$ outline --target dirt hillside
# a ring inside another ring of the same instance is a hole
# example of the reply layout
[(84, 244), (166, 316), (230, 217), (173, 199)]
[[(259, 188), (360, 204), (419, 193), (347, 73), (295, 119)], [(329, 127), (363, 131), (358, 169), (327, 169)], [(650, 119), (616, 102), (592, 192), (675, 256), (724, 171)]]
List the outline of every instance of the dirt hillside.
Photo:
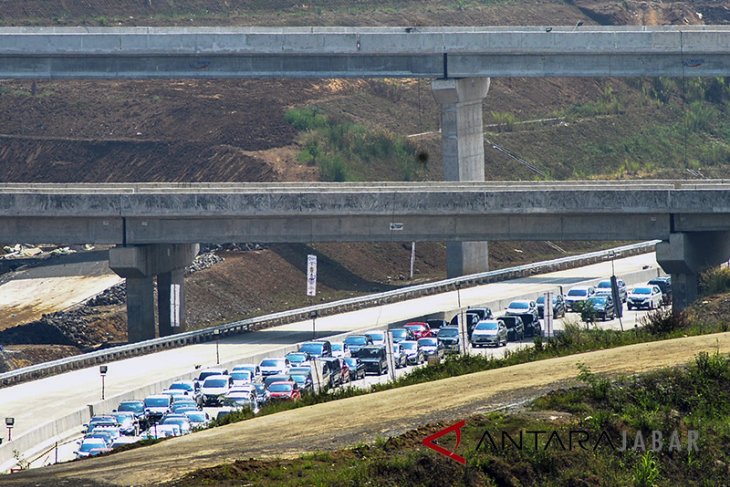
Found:
[[(302, 135), (284, 119), (290, 108), (316, 106), (332, 117), (374, 129), (385, 129), (401, 136), (431, 132), (411, 139), (429, 157), (424, 179), (441, 179), (438, 115), (428, 80), (304, 80), (10, 81), (0, 81), (0, 182), (225, 181), (313, 181), (319, 179), (319, 168), (298, 161)], [(92, 0), (88, 1), (4, 0), (0, 9), (0, 25), (574, 25), (578, 19), (587, 24), (676, 24), (729, 23), (730, 11), (719, 1), (646, 2), (533, 0), (521, 2), (446, 2), (427, 0), (333, 0), (313, 2), (227, 0), (219, 3), (206, 0)], [(262, 241), (263, 251), (225, 255), (227, 261), (188, 279), (189, 320), (197, 327), (307, 304), (301, 294), (305, 256), (313, 248), (321, 257), (323, 282), (319, 299), (329, 300), (408, 284), (409, 245), (395, 244), (346, 244), (271, 246)], [(554, 177), (572, 177), (577, 170), (567, 154), (617, 133), (623, 138), (642, 130), (647, 120), (670, 120), (653, 106), (644, 111), (592, 117), (567, 124), (560, 119), (549, 125), (527, 123), (498, 135), (502, 144), (538, 163), (554, 164)], [(526, 121), (559, 115), (568, 107), (591, 105), (607, 91), (634, 94), (639, 91), (630, 81), (583, 79), (494, 79), (484, 106), (485, 124), (494, 124), (505, 112)], [(491, 266), (498, 268), (579, 252), (593, 245), (581, 243), (528, 243), (498, 242), (490, 245)], [(414, 283), (445, 277), (443, 243), (418, 243)], [(512, 158), (486, 147), (487, 179), (531, 179), (535, 176)], [(94, 346), (127, 339), (123, 335), (123, 307), (105, 310), (92, 339)], [(26, 348), (25, 355), (43, 334), (14, 331), (11, 336), (25, 336)], [(388, 167), (374, 167), (375, 180), (395, 177)], [(728, 168), (721, 166), (706, 174), (722, 174)], [(16, 364), (35, 361), (28, 354)]]

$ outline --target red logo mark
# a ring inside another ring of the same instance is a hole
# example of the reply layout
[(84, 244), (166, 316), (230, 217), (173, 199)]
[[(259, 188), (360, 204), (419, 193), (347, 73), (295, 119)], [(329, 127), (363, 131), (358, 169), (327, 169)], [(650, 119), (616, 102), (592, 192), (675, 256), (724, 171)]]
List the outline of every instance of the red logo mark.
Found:
[(463, 420), (423, 439), (422, 441), (423, 445), (441, 454), (454, 460), (463, 465), (466, 465), (466, 461), (464, 457), (458, 455), (453, 451), (448, 450), (434, 443), (434, 441), (446, 435), (451, 432), (456, 432), (456, 445), (454, 446), (454, 450), (458, 449), (461, 439), (461, 429), (465, 424), (465, 420)]

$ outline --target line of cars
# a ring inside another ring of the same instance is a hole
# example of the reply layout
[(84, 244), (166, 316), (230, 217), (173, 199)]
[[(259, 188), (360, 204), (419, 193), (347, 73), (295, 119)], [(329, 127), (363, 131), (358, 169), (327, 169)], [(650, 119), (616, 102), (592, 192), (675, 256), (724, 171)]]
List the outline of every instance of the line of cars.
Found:
[[(564, 312), (580, 312), (587, 307), (591, 312), (591, 317), (603, 320), (616, 318), (616, 308), (614, 304), (614, 297), (611, 279), (601, 281), (595, 286), (577, 286), (570, 288), (565, 297), (556, 294), (553, 299), (553, 309)], [(671, 278), (667, 276), (661, 276), (650, 280), (645, 284), (639, 284), (630, 289), (622, 279), (616, 279), (618, 300), (619, 298), (622, 307), (625, 302), (629, 310), (637, 309), (644, 309), (653, 310), (665, 305), (670, 305), (672, 293), (671, 284)]]
[[(343, 342), (316, 340), (299, 344), (298, 350), (283, 357), (264, 358), (259, 364), (239, 364), (230, 369), (212, 368), (201, 370), (194, 381), (175, 381), (165, 391), (139, 400), (122, 401), (111, 414), (94, 416), (84, 428), (85, 435), (75, 453), (78, 458), (96, 455), (145, 438), (158, 438), (183, 435), (207, 426), (211, 419), (202, 407), (211, 406), (221, 407), (218, 417), (236, 410), (250, 409), (255, 415), (265, 403), (279, 401), (297, 401), (304, 395), (314, 392), (317, 384), (322, 389), (334, 388), (362, 379), (369, 373), (381, 375), (389, 372), (386, 331), (372, 330), (361, 334), (348, 336)], [(421, 364), (461, 350), (459, 320), (464, 318), (469, 341), (473, 347), (506, 345), (507, 341), (515, 341), (541, 334), (540, 318), (544, 317), (544, 295), (535, 300), (516, 300), (510, 303), (503, 317), (495, 317), (488, 307), (475, 307), (455, 316), (450, 322), (443, 320), (427, 320), (408, 323), (401, 327), (391, 329), (393, 365), (397, 368)], [(582, 303), (589, 302), (607, 319), (613, 310), (611, 281), (602, 281), (596, 286), (578, 286), (570, 289), (565, 297), (557, 293), (552, 296), (552, 306), (555, 317), (564, 316), (567, 311), (578, 311)], [(620, 297), (630, 308), (654, 308), (671, 301), (671, 279), (659, 277), (628, 291), (623, 280), (617, 280)]]

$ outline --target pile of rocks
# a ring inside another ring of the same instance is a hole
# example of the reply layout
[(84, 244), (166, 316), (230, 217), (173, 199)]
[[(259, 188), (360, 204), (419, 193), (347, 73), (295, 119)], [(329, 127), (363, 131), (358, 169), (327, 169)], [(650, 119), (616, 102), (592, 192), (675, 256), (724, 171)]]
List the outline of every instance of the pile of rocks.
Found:
[(253, 251), (262, 250), (265, 248), (259, 244), (255, 243), (229, 243), (225, 244), (201, 244), (201, 253), (205, 252), (216, 251)]
[(197, 256), (195, 258), (192, 264), (185, 269), (185, 274), (188, 275), (193, 273), (210, 267), (216, 264), (224, 261), (223, 257), (218, 256), (214, 251), (208, 251), (206, 252), (202, 252)]
[(85, 306), (96, 307), (101, 306), (118, 305), (126, 303), (126, 281), (109, 288), (96, 296), (88, 300), (84, 304)]

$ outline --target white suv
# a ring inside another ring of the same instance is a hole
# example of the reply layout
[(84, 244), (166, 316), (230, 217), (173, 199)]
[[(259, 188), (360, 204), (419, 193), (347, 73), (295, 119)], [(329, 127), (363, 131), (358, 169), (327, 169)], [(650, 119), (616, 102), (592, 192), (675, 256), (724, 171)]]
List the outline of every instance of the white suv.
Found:
[(595, 288), (592, 286), (575, 286), (568, 291), (564, 298), (566, 311), (580, 311), (580, 307), (584, 301), (595, 295)]

